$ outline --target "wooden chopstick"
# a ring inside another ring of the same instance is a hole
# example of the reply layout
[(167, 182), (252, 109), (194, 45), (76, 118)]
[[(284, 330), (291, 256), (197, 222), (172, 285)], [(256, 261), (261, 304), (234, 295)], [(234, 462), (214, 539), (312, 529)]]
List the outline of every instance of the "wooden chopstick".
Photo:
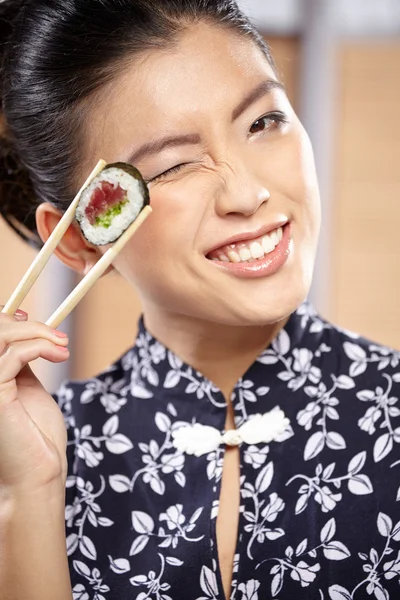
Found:
[(151, 214), (152, 210), (150, 206), (146, 206), (131, 225), (113, 245), (102, 257), (66, 299), (54, 313), (46, 323), (50, 328), (56, 329), (61, 323), (70, 313), (89, 290), (104, 273), (111, 264), (118, 254), (128, 242), (139, 227), (147, 218)]
[(76, 209), (83, 191), (99, 173), (103, 170), (106, 165), (105, 160), (100, 160), (81, 188), (64, 215), (39, 253), (23, 277), (1, 312), (9, 315), (13, 315), (25, 298), (43, 270), (51, 256), (63, 237), (66, 231), (75, 218)]

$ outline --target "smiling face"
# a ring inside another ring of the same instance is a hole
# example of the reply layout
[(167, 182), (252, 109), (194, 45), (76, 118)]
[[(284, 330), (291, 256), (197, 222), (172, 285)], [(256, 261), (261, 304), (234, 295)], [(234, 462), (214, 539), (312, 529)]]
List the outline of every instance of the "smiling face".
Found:
[(155, 50), (128, 66), (92, 105), (88, 135), (90, 147), (85, 148), (85, 162), (88, 167), (100, 156), (109, 162), (132, 162), (149, 182), (153, 212), (115, 262), (115, 266), (139, 291), (145, 312), (156, 311), (163, 318), (181, 315), (191, 319), (230, 325), (263, 325), (282, 319), (293, 311), (307, 295), (311, 280), (319, 227), (319, 198), (312, 152), (308, 138), (265, 56), (251, 40), (227, 30), (204, 24), (189, 28), (175, 46), (168, 50)]

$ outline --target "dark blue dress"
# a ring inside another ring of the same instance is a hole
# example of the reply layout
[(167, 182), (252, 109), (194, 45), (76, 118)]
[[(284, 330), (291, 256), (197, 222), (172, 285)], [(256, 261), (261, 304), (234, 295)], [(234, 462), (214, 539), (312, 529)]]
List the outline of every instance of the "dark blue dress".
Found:
[[(400, 599), (400, 354), (326, 324), (306, 303), (299, 308), (269, 348), (265, 350), (236, 385), (233, 400), (237, 428), (278, 406), (290, 421), (284, 432), (268, 443), (240, 444), (241, 473), (241, 507), (231, 600), (357, 600), (368, 598), (379, 600)], [(197, 423), (223, 432), (227, 407), (220, 390), (154, 339), (141, 323), (136, 345), (97, 379), (63, 385), (57, 397), (67, 422), (69, 471), (66, 494), (67, 544), (75, 600), (224, 600), (216, 542), (216, 521), (225, 447), (224, 442), (196, 456), (176, 448), (174, 432)]]

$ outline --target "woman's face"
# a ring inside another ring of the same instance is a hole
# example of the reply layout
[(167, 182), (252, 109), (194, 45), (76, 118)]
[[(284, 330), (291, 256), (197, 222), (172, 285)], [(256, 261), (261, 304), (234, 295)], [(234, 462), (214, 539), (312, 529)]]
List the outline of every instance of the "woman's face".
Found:
[(309, 140), (274, 73), (261, 51), (252, 41), (227, 30), (203, 24), (192, 27), (171, 50), (156, 50), (133, 62), (107, 88), (91, 109), (89, 134), (90, 144), (84, 151), (88, 170), (100, 156), (109, 162), (121, 161), (134, 163), (149, 183), (153, 213), (141, 227), (115, 262), (116, 269), (137, 288), (146, 310), (231, 325), (257, 325), (270, 323), (289, 315), (306, 296), (310, 286), (320, 221), (319, 197), (312, 151)]

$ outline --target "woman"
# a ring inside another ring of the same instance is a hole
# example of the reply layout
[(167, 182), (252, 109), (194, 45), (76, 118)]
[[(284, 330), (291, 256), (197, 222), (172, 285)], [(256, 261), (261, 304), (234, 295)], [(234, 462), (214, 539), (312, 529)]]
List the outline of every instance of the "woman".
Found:
[[(231, 0), (31, 0), (21, 3), (7, 0), (1, 4), (5, 45), (3, 72), (4, 137), (1, 211), (12, 227), (32, 240), (46, 241), (85, 175), (99, 159), (134, 163), (149, 183), (153, 213), (113, 265), (136, 288), (144, 308), (136, 344), (109, 370), (90, 381), (65, 384), (54, 403), (26, 365), (39, 356), (55, 363), (68, 359), (67, 338), (20, 314), (0, 319), (0, 476), (2, 495), (1, 586), (9, 600), (70, 599), (80, 599), (234, 600), (395, 598), (399, 588), (400, 542), (398, 471), (400, 433), (398, 354), (335, 328), (318, 317), (305, 301), (310, 286), (320, 220), (318, 189), (310, 143), (285, 94), (266, 45)], [(79, 273), (86, 273), (98, 259), (101, 250), (88, 244), (73, 224), (57, 250), (62, 261)]]

